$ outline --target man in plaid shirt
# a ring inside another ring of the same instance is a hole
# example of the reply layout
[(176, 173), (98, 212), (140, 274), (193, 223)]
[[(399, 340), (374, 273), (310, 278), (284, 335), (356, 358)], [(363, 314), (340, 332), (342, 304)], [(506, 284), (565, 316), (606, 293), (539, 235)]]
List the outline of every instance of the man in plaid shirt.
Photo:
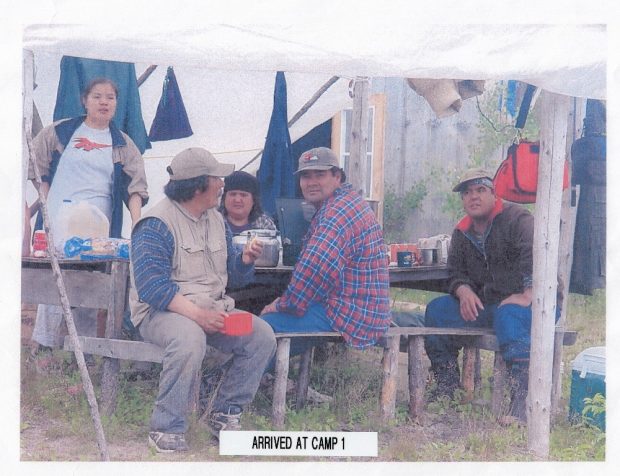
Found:
[(309, 150), (300, 156), (298, 170), (294, 173), (299, 175), (301, 189), (305, 200), (315, 207), (316, 211), (304, 240), (303, 249), (294, 269), (290, 283), (283, 295), (264, 308), (261, 316), (277, 332), (338, 331), (348, 345), (358, 348), (372, 346), (386, 331), (390, 322), (388, 261), (381, 228), (369, 206), (346, 180), (345, 172), (339, 167), (339, 159), (330, 148), (320, 147)]

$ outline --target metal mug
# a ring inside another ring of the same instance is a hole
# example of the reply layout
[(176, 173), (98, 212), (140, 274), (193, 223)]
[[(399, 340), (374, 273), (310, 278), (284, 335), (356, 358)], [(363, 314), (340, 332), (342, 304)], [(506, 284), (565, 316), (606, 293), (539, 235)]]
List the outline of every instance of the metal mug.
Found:
[(420, 250), (421, 260), (421, 264), (425, 266), (430, 266), (437, 262), (437, 249), (427, 248), (429, 249), (422, 249)]

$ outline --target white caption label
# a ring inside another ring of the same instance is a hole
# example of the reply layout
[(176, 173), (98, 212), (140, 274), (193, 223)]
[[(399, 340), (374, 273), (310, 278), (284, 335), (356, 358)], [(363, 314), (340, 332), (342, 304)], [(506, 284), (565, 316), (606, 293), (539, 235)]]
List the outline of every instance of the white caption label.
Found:
[(378, 439), (377, 432), (303, 432), (271, 431), (224, 431), (220, 433), (219, 443), (220, 455), (307, 456), (332, 456), (336, 457), (351, 456), (365, 456), (376, 457), (378, 453)]

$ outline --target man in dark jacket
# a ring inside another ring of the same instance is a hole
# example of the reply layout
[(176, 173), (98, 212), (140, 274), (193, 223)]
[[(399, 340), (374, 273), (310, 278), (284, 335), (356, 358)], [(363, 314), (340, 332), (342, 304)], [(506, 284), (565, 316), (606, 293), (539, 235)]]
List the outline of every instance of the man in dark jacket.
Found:
[[(448, 267), (450, 274), (449, 289), (450, 295), (439, 297), (430, 302), (426, 310), (425, 325), (431, 327), (493, 327), (503, 356), (511, 373), (511, 406), (508, 421), (525, 421), (525, 400), (527, 393), (531, 325), (532, 279), (532, 251), (534, 218), (527, 210), (517, 205), (505, 202), (496, 196), (490, 174), (482, 169), (469, 169), (452, 191), (460, 193), (466, 215), (457, 225), (453, 233), (448, 259)], [(446, 336), (428, 336), (425, 342), (426, 351), (431, 361), (431, 368), (437, 384), (436, 396), (451, 396), (460, 383), (457, 357), (460, 346), (457, 338)]]

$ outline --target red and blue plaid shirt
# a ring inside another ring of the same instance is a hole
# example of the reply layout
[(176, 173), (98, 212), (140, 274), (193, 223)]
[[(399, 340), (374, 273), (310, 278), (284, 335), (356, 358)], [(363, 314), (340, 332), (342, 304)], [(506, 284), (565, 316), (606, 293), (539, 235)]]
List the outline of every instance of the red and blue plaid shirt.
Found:
[(346, 343), (354, 347), (361, 348), (373, 345), (386, 331), (390, 322), (388, 261), (381, 229), (371, 209), (350, 184), (343, 184), (318, 210), (313, 218), (304, 240), (304, 247), (293, 272), (289, 286), (277, 303), (277, 310), (302, 317), (311, 303), (320, 303), (324, 305), (333, 329), (341, 333)]

